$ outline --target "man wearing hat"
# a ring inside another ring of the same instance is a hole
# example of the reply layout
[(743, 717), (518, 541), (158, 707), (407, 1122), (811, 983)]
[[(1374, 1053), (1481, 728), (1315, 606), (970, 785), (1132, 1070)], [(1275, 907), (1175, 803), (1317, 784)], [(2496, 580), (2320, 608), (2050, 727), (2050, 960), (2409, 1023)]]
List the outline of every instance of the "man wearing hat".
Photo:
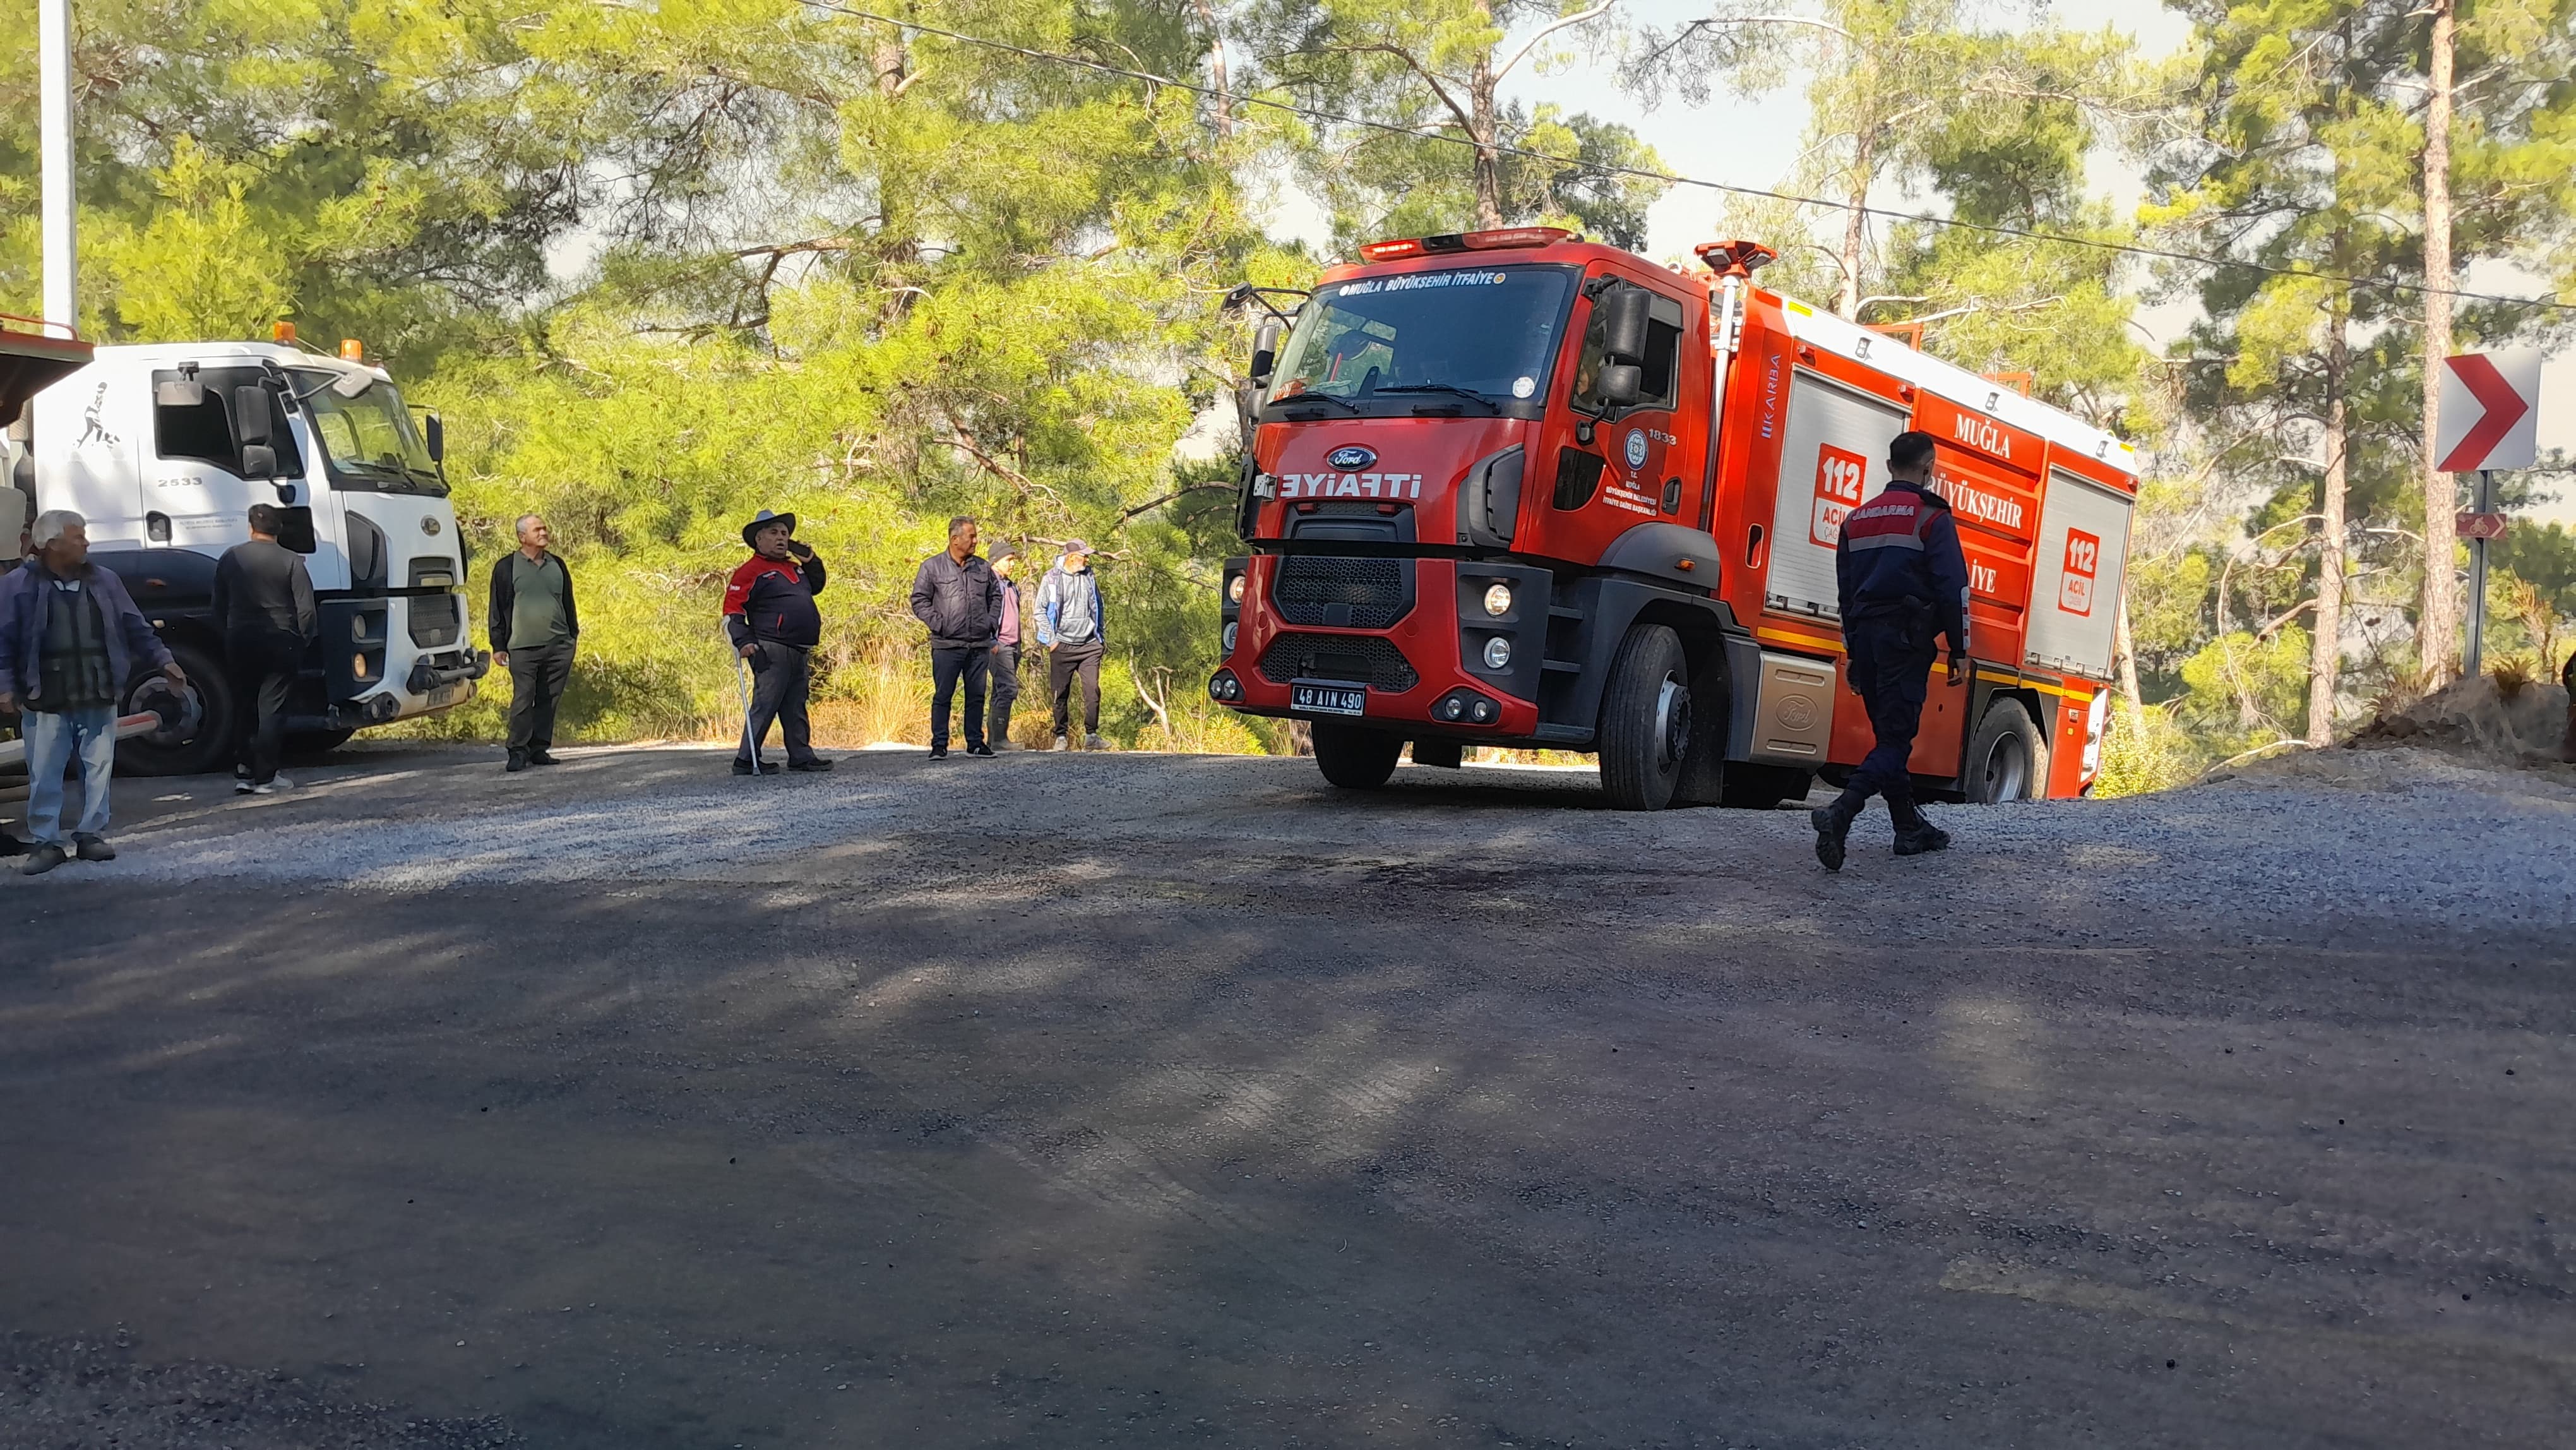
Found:
[(754, 554), (729, 577), (722, 610), (729, 638), (754, 673), (755, 687), (741, 745), (733, 767), (735, 774), (777, 773), (779, 765), (756, 761), (755, 751), (774, 719), (780, 724), (788, 758), (784, 769), (801, 772), (829, 771), (833, 763), (813, 753), (807, 708), (811, 652), (819, 643), (821, 619), (814, 599), (826, 586), (825, 566), (809, 546), (792, 539), (797, 517), (763, 509), (741, 532)]
[(1060, 559), (1041, 582), (1036, 595), (1037, 637), (1049, 652), (1049, 685), (1053, 706), (1054, 750), (1068, 749), (1071, 692), (1077, 677), (1083, 689), (1085, 748), (1105, 748), (1098, 731), (1100, 702), (1099, 672), (1105, 646), (1103, 607), (1096, 576), (1088, 565), (1089, 547), (1083, 540), (1067, 541)]
[(990, 757), (995, 753), (985, 736), (986, 683), (1004, 607), (1000, 583), (991, 565), (977, 553), (978, 525), (974, 519), (960, 516), (949, 521), (948, 547), (921, 562), (909, 597), (913, 613), (929, 628), (934, 680), (930, 725), (930, 759), (947, 757), (952, 700), (961, 678), (964, 683), (964, 729), (969, 757)]

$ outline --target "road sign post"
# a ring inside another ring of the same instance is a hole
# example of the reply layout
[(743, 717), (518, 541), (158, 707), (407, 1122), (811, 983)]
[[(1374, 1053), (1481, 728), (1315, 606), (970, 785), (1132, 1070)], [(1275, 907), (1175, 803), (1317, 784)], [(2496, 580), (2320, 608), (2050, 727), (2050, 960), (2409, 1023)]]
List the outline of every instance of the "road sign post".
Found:
[[(2541, 357), (2536, 350), (2456, 355), (2443, 359), (2439, 424), (2434, 453), (2441, 471), (2478, 474), (2475, 511), (2458, 516), (2455, 535), (2468, 540), (2471, 553), (2470, 596), (2464, 657), (2465, 673), (2472, 678), (2481, 673), (2489, 541), (2502, 536), (2504, 519), (2494, 511), (2493, 470), (2530, 468), (2536, 460), (2536, 435)], [(2436, 567), (2435, 550), (2428, 541), (2427, 568)]]
[[(2473, 680), (2482, 674), (2483, 630), (2486, 612), (2489, 530), (2481, 528), (2470, 538), (2471, 566), (2471, 600), (2465, 646), (2465, 674)], [(2476, 516), (2482, 520), (2493, 514), (2492, 471), (2482, 469), (2478, 474)]]

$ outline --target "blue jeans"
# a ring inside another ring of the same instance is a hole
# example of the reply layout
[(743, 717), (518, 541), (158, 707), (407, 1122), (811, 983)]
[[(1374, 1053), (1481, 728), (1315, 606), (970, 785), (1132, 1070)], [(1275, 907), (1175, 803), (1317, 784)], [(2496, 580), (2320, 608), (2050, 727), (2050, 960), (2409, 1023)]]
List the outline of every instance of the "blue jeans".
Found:
[(76, 749), (81, 762), (84, 805), (74, 833), (89, 836), (103, 832), (110, 816), (110, 782), (115, 756), (115, 712), (110, 705), (62, 713), (28, 710), (20, 717), (29, 777), (27, 828), (33, 844), (64, 844), (60, 824), (66, 768)]

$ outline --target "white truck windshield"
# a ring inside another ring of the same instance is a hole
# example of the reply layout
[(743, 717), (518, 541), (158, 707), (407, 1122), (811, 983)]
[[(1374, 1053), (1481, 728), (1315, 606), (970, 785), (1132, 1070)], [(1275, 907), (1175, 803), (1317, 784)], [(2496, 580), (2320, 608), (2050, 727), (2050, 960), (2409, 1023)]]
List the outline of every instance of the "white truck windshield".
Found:
[(386, 383), (377, 383), (351, 399), (332, 386), (338, 375), (299, 370), (295, 375), (336, 486), (352, 490), (443, 495), (448, 492), (397, 391)]
[(1537, 415), (1565, 329), (1576, 270), (1554, 265), (1459, 268), (1361, 278), (1322, 288), (1304, 306), (1281, 357), (1267, 402), (1274, 409), (1320, 395), (1374, 415), (1481, 401), (1493, 411)]

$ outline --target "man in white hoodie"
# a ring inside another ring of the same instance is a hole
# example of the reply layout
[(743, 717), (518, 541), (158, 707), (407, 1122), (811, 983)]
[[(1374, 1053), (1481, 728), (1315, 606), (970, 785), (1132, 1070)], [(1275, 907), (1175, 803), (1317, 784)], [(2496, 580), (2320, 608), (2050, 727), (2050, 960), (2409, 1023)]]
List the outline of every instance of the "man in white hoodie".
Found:
[(1049, 685), (1053, 706), (1054, 750), (1069, 749), (1070, 695), (1077, 677), (1083, 690), (1085, 746), (1088, 750), (1106, 748), (1098, 732), (1100, 700), (1099, 667), (1105, 650), (1104, 613), (1096, 577), (1088, 565), (1090, 550), (1084, 540), (1069, 540), (1057, 565), (1042, 579), (1036, 595), (1037, 640), (1049, 650)]

